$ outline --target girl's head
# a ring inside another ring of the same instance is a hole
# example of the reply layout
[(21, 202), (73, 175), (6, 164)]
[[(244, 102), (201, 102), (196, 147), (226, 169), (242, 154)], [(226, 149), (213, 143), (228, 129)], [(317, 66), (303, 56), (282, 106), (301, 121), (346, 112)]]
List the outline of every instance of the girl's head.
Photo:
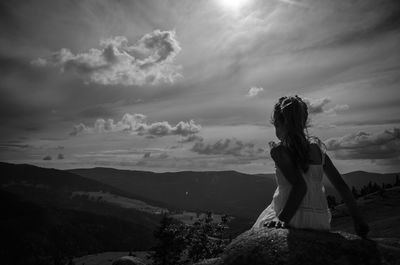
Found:
[(308, 108), (305, 102), (300, 97), (296, 96), (289, 96), (281, 97), (275, 105), (272, 117), (272, 122), (275, 127), (277, 137), (281, 140), (282, 144), (288, 148), (294, 160), (301, 170), (302, 169), (305, 173), (308, 169), (309, 155), (309, 144), (307, 132), (308, 116)]

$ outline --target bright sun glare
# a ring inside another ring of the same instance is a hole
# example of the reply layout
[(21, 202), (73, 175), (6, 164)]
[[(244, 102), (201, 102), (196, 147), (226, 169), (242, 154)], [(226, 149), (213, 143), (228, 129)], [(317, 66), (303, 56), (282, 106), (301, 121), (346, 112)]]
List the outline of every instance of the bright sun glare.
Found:
[(246, 4), (251, 0), (218, 0), (219, 3), (224, 7), (233, 11), (238, 11)]

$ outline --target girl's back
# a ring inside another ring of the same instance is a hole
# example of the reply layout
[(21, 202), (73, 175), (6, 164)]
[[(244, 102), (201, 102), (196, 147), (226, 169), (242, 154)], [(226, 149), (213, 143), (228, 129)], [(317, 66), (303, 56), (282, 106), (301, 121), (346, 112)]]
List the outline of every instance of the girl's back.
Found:
[[(324, 189), (322, 182), (323, 174), (324, 153), (317, 144), (310, 144), (310, 159), (311, 161), (307, 172), (301, 174), (307, 186), (307, 191), (296, 213), (289, 222), (289, 225), (296, 228), (305, 228), (321, 230), (329, 230), (330, 226), (331, 214), (329, 210)], [(260, 216), (254, 225), (256, 227), (261, 225), (266, 222), (272, 221), (283, 209), (289, 196), (292, 186), (277, 165), (276, 168), (276, 181), (278, 185), (270, 205)]]
[[(331, 214), (328, 208), (325, 191), (324, 187), (322, 183), (323, 175), (324, 152), (315, 144), (311, 144), (310, 151), (311, 162), (307, 172), (301, 174), (307, 186), (307, 191), (296, 213), (292, 218), (289, 223), (290, 226), (298, 228), (306, 228), (322, 230), (329, 230), (330, 226)], [(291, 189), (291, 185), (287, 180), (280, 169), (276, 166), (276, 178), (278, 185), (277, 191), (273, 198), (274, 208), (278, 213), (282, 210), (285, 205)]]

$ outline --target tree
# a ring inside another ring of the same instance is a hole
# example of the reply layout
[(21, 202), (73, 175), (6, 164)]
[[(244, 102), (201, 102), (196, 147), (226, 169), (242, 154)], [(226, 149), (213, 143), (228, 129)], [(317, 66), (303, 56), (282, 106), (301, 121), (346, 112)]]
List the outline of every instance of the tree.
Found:
[(74, 262), (72, 257), (69, 257), (68, 260), (68, 265), (75, 265), (75, 262)]
[(158, 239), (158, 244), (152, 249), (155, 251), (152, 257), (155, 265), (176, 265), (181, 264), (181, 254), (185, 248), (185, 240), (182, 231), (184, 231), (183, 224), (176, 224), (172, 218), (165, 214), (162, 219), (160, 223), (160, 227), (154, 234), (155, 238)]
[(356, 198), (360, 197), (359, 196), (358, 192), (354, 186), (352, 186), (352, 190), (351, 190), (354, 197)]
[(229, 239), (225, 239), (224, 231), (228, 228), (227, 224), (229, 219), (227, 215), (222, 216), (221, 222), (217, 223), (213, 222), (212, 214), (209, 211), (204, 218), (198, 220), (192, 225), (188, 225), (180, 223), (165, 215), (161, 221), (160, 227), (154, 234), (158, 241), (157, 247), (153, 248), (155, 252), (153, 255), (154, 264), (159, 265), (168, 265), (172, 264), (177, 265), (193, 263), (203, 259), (215, 257), (222, 252), (225, 247), (229, 242)]

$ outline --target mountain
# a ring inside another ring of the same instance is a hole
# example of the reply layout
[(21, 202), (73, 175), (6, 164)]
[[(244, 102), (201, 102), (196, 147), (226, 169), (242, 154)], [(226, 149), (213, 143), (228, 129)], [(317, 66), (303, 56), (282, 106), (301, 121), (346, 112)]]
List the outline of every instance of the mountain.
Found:
[(399, 175), (400, 173), (388, 173), (384, 174), (378, 173), (373, 173), (362, 171), (355, 171), (349, 173), (343, 174), (343, 177), (346, 182), (350, 187), (350, 189), (353, 185), (355, 188), (359, 189), (363, 186), (368, 184), (368, 182), (376, 183), (380, 186), (382, 183), (389, 184), (394, 184), (396, 179), (396, 175)]
[[(124, 170), (97, 167), (89, 169), (74, 169), (68, 171), (76, 174), (105, 183), (123, 190), (137, 194), (145, 198), (150, 198), (157, 201), (161, 201), (181, 209), (211, 211), (231, 214), (237, 216), (254, 220), (269, 203), (276, 188), (274, 174), (259, 174), (253, 175), (241, 173), (233, 171), (217, 171), (195, 172), (190, 171), (159, 173), (148, 172), (144, 171)], [(356, 171), (341, 175), (350, 188), (354, 186), (358, 189), (370, 182), (380, 184), (384, 183), (389, 184), (394, 184), (396, 174), (384, 174)], [(332, 186), (325, 176), (324, 181), (327, 194), (335, 196), (340, 200), (339, 194)]]
[[(356, 171), (348, 173), (342, 175), (343, 179), (350, 188), (355, 187), (359, 191), (364, 185), (368, 185), (369, 182), (376, 183), (380, 186), (384, 183), (393, 185), (396, 179), (396, 175), (399, 175), (400, 173), (384, 173), (386, 174), (378, 173), (373, 173), (362, 171)], [(341, 198), (339, 194), (329, 181), (325, 179), (326, 183), (325, 186), (327, 195), (335, 196), (340, 201)]]
[[(144, 206), (151, 209), (177, 209), (199, 211), (210, 211), (229, 214), (235, 217), (230, 225), (234, 234), (240, 233), (249, 228), (260, 213), (270, 202), (276, 186), (273, 174), (252, 175), (231, 171), (192, 172), (193, 171), (159, 173), (101, 168), (65, 170), (47, 169), (29, 165), (17, 165), (0, 162), (0, 231), (2, 235), (0, 242), (2, 246), (1, 258), (8, 264), (29, 264), (54, 263), (54, 260), (63, 259), (68, 256), (75, 256), (106, 251), (147, 250), (154, 244), (153, 232), (159, 225), (160, 215), (152, 214), (135, 206)], [(389, 201), (385, 199), (378, 202), (363, 199), (363, 211), (367, 212), (369, 220), (374, 223), (375, 236), (388, 236), (399, 217), (392, 212), (398, 208), (396, 203), (398, 190), (386, 194), (394, 198)], [(380, 174), (358, 171), (342, 175), (349, 186), (354, 186), (358, 189), (369, 182), (393, 184), (396, 174)], [(348, 217), (339, 215), (332, 226), (351, 230), (351, 222)], [(326, 185), (328, 191), (336, 192), (330, 186)]]
[[(129, 207), (123, 207), (98, 197), (94, 199), (89, 196), (96, 192), (115, 198), (120, 198), (136, 202), (142, 198), (108, 185), (61, 170), (49, 169), (28, 165), (19, 165), (0, 163), (0, 229), (1, 259), (3, 264), (52, 264), (60, 261), (65, 265), (65, 259), (69, 256), (76, 256), (107, 251), (147, 250), (156, 243), (153, 234), (159, 225), (161, 215), (151, 214), (145, 211)], [(155, 203), (149, 199), (146, 203)]]
[[(1, 174), (0, 181), (0, 185), (9, 189), (17, 190), (31, 187), (37, 190), (55, 191), (70, 192), (78, 191), (89, 192), (101, 191), (106, 192), (123, 197), (144, 201), (150, 204), (166, 207), (164, 203), (152, 200), (152, 199), (141, 197), (95, 180), (86, 178), (79, 175), (74, 174), (70, 172), (61, 170), (44, 168), (26, 164), (13, 164), (0, 162), (0, 170)], [(29, 193), (24, 195), (29, 197)]]
[(262, 176), (246, 174), (233, 171), (219, 171), (197, 172), (190, 171), (159, 173), (113, 169), (109, 168), (94, 168), (90, 169), (79, 169), (69, 170), (69, 172), (102, 182), (126, 191), (131, 192), (140, 196), (169, 204), (182, 209), (191, 210), (212, 211), (218, 213), (225, 213), (254, 220), (260, 213), (270, 202), (276, 186), (274, 179)]
[(99, 214), (71, 209), (40, 205), (22, 199), (15, 194), (0, 189), (0, 207), (2, 214), (0, 221), (0, 232), (1, 256), (2, 264), (33, 264), (65, 264), (68, 257), (85, 255), (95, 253), (114, 250), (141, 250), (150, 248), (154, 243), (149, 225), (145, 223), (143, 219), (136, 223), (109, 215)]

